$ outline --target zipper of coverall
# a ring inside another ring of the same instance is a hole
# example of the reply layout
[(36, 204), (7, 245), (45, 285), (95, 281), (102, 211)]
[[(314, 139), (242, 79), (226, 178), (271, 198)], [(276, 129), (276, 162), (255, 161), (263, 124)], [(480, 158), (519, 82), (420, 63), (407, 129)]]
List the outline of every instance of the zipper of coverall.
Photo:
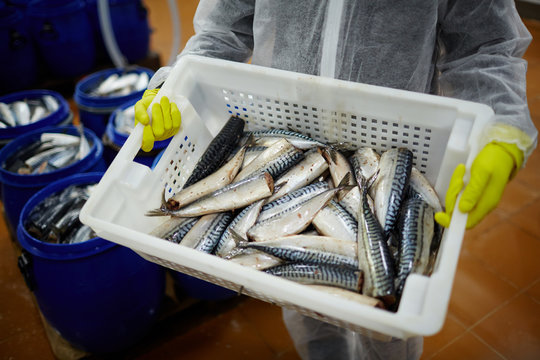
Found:
[(339, 38), (340, 25), (344, 4), (344, 0), (329, 0), (328, 2), (325, 21), (325, 25), (323, 35), (323, 42), (321, 55), (320, 72), (320, 76), (335, 78), (336, 76), (335, 71), (336, 65), (337, 49)]

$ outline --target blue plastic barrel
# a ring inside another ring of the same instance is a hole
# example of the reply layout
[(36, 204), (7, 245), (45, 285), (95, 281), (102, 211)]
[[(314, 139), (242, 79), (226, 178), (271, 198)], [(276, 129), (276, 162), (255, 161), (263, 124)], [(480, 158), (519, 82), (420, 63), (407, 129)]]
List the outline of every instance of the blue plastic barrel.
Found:
[[(104, 152), (103, 156), (107, 164), (110, 164), (127, 139), (129, 135), (118, 131), (114, 124), (119, 113), (133, 105), (140, 99), (134, 99), (117, 108), (110, 116), (105, 132), (102, 138), (102, 140), (104, 147)], [(153, 149), (149, 152), (139, 151), (134, 160), (151, 168), (155, 159), (161, 151), (168, 146), (170, 142), (170, 138), (162, 141), (155, 141)]]
[(70, 77), (79, 76), (91, 71), (95, 63), (95, 47), (91, 24), (86, 9), (86, 3), (82, 0), (33, 0), (28, 5), (27, 12), (31, 32), (39, 50), (40, 55), (51, 74), (60, 77)]
[[(109, 0), (109, 10), (112, 29), (119, 49), (123, 56), (125, 56), (129, 63), (134, 63), (146, 57), (149, 50), (150, 31), (146, 9), (141, 0)], [(96, 50), (98, 59), (105, 59), (108, 57), (102, 36), (98, 13), (97, 0), (87, 0), (87, 7), (94, 33), (94, 37), (96, 42)]]
[(237, 292), (231, 290), (226, 288), (180, 272), (173, 271), (172, 276), (175, 282), (176, 291), (181, 295), (187, 295), (195, 299), (211, 301), (219, 301), (229, 299), (237, 295)]
[(37, 55), (33, 44), (31, 35), (26, 23), (23, 12), (14, 7), (8, 6), (1, 6), (0, 12), (0, 94), (3, 94), (24, 89), (30, 87), (36, 82), (38, 73), (37, 66)]
[(15, 231), (21, 211), (30, 197), (43, 188), (53, 182), (74, 174), (106, 170), (106, 164), (103, 158), (103, 146), (99, 138), (90, 129), (85, 129), (85, 135), (91, 144), (91, 148), (88, 154), (82, 159), (77, 161), (70, 165), (60, 169), (42, 174), (30, 175), (22, 175), (5, 170), (6, 159), (7, 160), (18, 151), (39, 140), (42, 133), (51, 132), (78, 135), (78, 129), (74, 126), (60, 126), (56, 127), (49, 127), (35, 130), (19, 137), (10, 142), (0, 150), (0, 176), (2, 201), (4, 206), (4, 212), (9, 228)]
[[(142, 97), (144, 90), (134, 92), (127, 95), (119, 96), (97, 97), (90, 93), (102, 82), (111, 75), (124, 73), (122, 69), (107, 69), (92, 74), (85, 77), (78, 82), (75, 89), (74, 100), (79, 110), (80, 119), (83, 125), (91, 129), (101, 138), (104, 133), (110, 116), (118, 107), (127, 102), (133, 100), (138, 100)], [(146, 72), (151, 78), (154, 72), (148, 68), (138, 67), (133, 70), (139, 73)]]
[(31, 124), (0, 129), (0, 148), (18, 136), (26, 134), (31, 131), (41, 128), (58, 125), (67, 125), (71, 123), (73, 115), (69, 107), (69, 105), (62, 95), (55, 91), (47, 90), (27, 90), (13, 93), (0, 97), (0, 102), (8, 104), (21, 100), (28, 99), (39, 99), (46, 95), (50, 95), (57, 101), (59, 106), (57, 110), (42, 119)]
[(17, 229), (18, 240), (25, 251), (19, 261), (19, 265), (28, 285), (33, 291), (41, 312), (50, 324), (68, 341), (76, 347), (92, 353), (108, 353), (117, 352), (136, 343), (148, 332), (157, 319), (159, 308), (165, 294), (165, 272), (164, 268), (145, 260), (129, 248), (121, 246), (98, 237), (81, 243), (73, 244), (54, 244), (43, 242), (31, 236), (24, 227), (24, 222), (34, 207), (46, 198), (72, 185), (97, 184), (103, 173), (90, 173), (73, 175), (50, 184), (30, 198), (22, 210)]

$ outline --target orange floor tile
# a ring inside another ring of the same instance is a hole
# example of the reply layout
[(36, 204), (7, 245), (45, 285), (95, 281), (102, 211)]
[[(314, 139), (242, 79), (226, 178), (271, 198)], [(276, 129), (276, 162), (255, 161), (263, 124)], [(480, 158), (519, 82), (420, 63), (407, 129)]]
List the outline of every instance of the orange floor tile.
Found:
[[(455, 279), (446, 322), (438, 334), (425, 338), (422, 359), (540, 359), (540, 353), (540, 245), (540, 156), (537, 150), (530, 158), (526, 167), (509, 185), (498, 208), (477, 227), (466, 233)], [(282, 320), (280, 307), (242, 296), (220, 302), (198, 302), (164, 320), (141, 342), (116, 358), (135, 359), (299, 359)], [(66, 359), (77, 358), (72, 355), (53, 351), (36, 304), (17, 267), (17, 248), (11, 239), (4, 222), (0, 218), (0, 359), (53, 359), (57, 356)], [(534, 39), (525, 56), (528, 63), (528, 97), (533, 121), (540, 128), (540, 40), (540, 21), (524, 20)], [(169, 58), (171, 42), (171, 22), (165, 1), (146, 1), (153, 30), (151, 48), (160, 53), (162, 64)], [(178, 1), (182, 27), (182, 46), (193, 33), (192, 20), (198, 1), (194, 0)]]

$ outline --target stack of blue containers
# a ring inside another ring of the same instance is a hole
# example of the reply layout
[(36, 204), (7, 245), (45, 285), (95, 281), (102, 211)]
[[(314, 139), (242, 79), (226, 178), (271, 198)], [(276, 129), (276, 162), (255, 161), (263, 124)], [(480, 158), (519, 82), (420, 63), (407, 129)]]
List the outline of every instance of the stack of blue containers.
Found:
[[(4, 0), (0, 5), (0, 75), (0, 94), (28, 88), (35, 84), (40, 75), (68, 78), (78, 77), (91, 71), (99, 62), (107, 59), (100, 28), (97, 7), (97, 0)], [(129, 62), (133, 63), (146, 57), (148, 53), (150, 31), (146, 11), (141, 0), (109, 0), (109, 9), (112, 27), (119, 49)]]

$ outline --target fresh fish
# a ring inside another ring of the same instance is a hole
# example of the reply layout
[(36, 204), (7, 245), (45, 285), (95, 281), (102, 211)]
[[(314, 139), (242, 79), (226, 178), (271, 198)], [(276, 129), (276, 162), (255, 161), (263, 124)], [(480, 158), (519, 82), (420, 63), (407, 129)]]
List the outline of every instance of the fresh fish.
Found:
[(42, 100), (45, 106), (49, 113), (53, 113), (54, 112), (59, 108), (59, 104), (58, 102), (53, 96), (49, 95), (44, 95), (42, 98)]
[(141, 91), (146, 89), (148, 85), (150, 78), (149, 80), (149, 75), (145, 72), (141, 72), (138, 76), (137, 80), (134, 86), (134, 90), (137, 91)]
[(40, 141), (44, 143), (48, 143), (53, 146), (60, 146), (79, 145), (80, 139), (78, 136), (74, 135), (59, 133), (42, 133), (40, 137)]
[(412, 166), (409, 184), (409, 191), (414, 194), (411, 196), (419, 197), (425, 201), (437, 212), (442, 211), (442, 206), (439, 198), (435, 191), (429, 182), (420, 171), (416, 168)]
[(242, 165), (246, 147), (242, 147), (232, 159), (215, 172), (188, 187), (184, 187), (181, 191), (169, 198), (166, 203), (166, 208), (170, 210), (176, 210), (199, 199), (204, 196), (218, 190), (223, 187), (231, 183), (236, 176)]
[(202, 216), (183, 238), (180, 245), (192, 248), (209, 254), (212, 253), (220, 238), (228, 225), (232, 219), (232, 214), (229, 212), (221, 212), (223, 213), (218, 213)]
[(277, 237), (297, 234), (306, 229), (316, 215), (335, 195), (342, 187), (330, 189), (303, 202), (290, 207), (279, 213), (269, 218), (263, 220), (259, 220), (247, 233), (248, 237), (255, 241), (263, 241), (270, 240)]
[(36, 122), (42, 118), (46, 115), (47, 111), (43, 106), (36, 106), (31, 114), (30, 123), (32, 123)]
[(184, 218), (170, 217), (163, 223), (150, 232), (149, 234), (160, 238), (177, 244), (181, 242), (184, 237), (191, 229), (199, 219), (198, 217), (192, 218)]
[(190, 176), (184, 185), (184, 188), (189, 186), (208, 176), (220, 167), (233, 149), (235, 148), (242, 135), (244, 127), (244, 120), (238, 117), (232, 116), (210, 143), (196, 165)]
[(331, 200), (328, 204), (317, 213), (312, 222), (314, 226), (321, 235), (330, 236), (339, 239), (353, 242), (357, 241), (358, 226), (357, 222), (338, 202)]
[(81, 225), (81, 226), (72, 230), (72, 232), (66, 236), (65, 244), (70, 244), (81, 243), (97, 237), (96, 233), (93, 230), (93, 229), (86, 225), (82, 224)]
[(359, 293), (362, 285), (362, 275), (361, 271), (343, 267), (324, 265), (317, 265), (292, 263), (290, 264), (279, 265), (263, 270), (269, 274), (282, 277), (303, 284), (313, 284), (334, 286), (344, 288)]
[(260, 251), (249, 249), (234, 256), (229, 259), (229, 261), (258, 270), (263, 270), (282, 263), (283, 261), (278, 258)]
[(275, 185), (279, 190), (274, 193), (268, 200), (270, 202), (279, 198), (293, 191), (310, 184), (325, 172), (328, 168), (328, 164), (318, 151), (311, 151), (306, 154), (304, 159), (285, 173), (276, 181)]
[(395, 283), (398, 296), (402, 293), (407, 276), (412, 273), (427, 274), (428, 265), (430, 261), (431, 245), (434, 234), (434, 212), (430, 205), (421, 199), (416, 198), (412, 198), (405, 201), (399, 223), (400, 238), (399, 247), (398, 268)]
[[(345, 156), (339, 151), (333, 148), (326, 147), (322, 149), (322, 154), (329, 166), (329, 170), (333, 181), (336, 186), (339, 184), (346, 185), (355, 185), (357, 184), (353, 174), (353, 170), (349, 162)], [(349, 192), (344, 190), (338, 194), (338, 200), (340, 200)], [(344, 179), (347, 181), (344, 184)]]
[(17, 125), (26, 125), (30, 124), (31, 115), (30, 110), (30, 109), (27, 103), (23, 101), (17, 101), (12, 104), (13, 110), (13, 112), (17, 121)]
[(271, 195), (274, 189), (272, 177), (267, 173), (261, 173), (238, 182), (230, 184), (200, 198), (196, 201), (176, 210), (171, 210), (161, 207), (160, 209), (152, 210), (147, 213), (148, 216), (160, 216), (169, 215), (179, 217), (195, 217), (218, 212), (222, 212), (241, 208)]
[(385, 237), (388, 237), (390, 233), (393, 229), (399, 215), (399, 210), (406, 194), (407, 194), (409, 181), (412, 165), (413, 155), (410, 150), (403, 148), (398, 148), (386, 151), (381, 156), (379, 164), (379, 172), (373, 184), (370, 189), (370, 194), (374, 200), (377, 218), (382, 226)]
[(64, 244), (84, 241), (91, 238), (90, 236), (95, 237), (95, 233), (86, 231), (83, 233), (76, 234), (83, 225), (78, 219), (80, 210), (88, 198), (90, 185), (82, 185), (78, 186), (72, 185), (62, 190), (47, 197), (35, 206), (30, 212), (24, 223), (26, 230), (35, 238), (44, 242), (51, 242), (57, 244)]
[(123, 134), (130, 135), (135, 125), (135, 114), (134, 105), (128, 107), (124, 109), (117, 109), (114, 118), (114, 126), (117, 131)]
[(262, 207), (264, 203), (264, 199), (256, 202), (246, 207), (233, 219), (223, 234), (216, 247), (215, 254), (221, 257), (226, 257), (236, 246), (236, 242), (233, 235), (233, 232), (242, 238), (247, 238), (246, 233), (256, 222)]
[(289, 208), (296, 206), (296, 204), (302, 203), (315, 196), (331, 188), (328, 183), (324, 181), (320, 181), (303, 187), (288, 194), (280, 198), (266, 204), (262, 208), (258, 220), (262, 221), (284, 211)]
[(328, 236), (312, 235), (301, 234), (297, 235), (285, 236), (262, 242), (265, 246), (282, 247), (293, 247), (332, 253), (347, 257), (356, 256), (357, 252), (357, 244), (352, 242), (342, 240)]
[(357, 179), (364, 178), (368, 181), (377, 173), (379, 166), (380, 156), (376, 153), (374, 149), (367, 147), (362, 147), (357, 150), (354, 153), (350, 158), (350, 162), (354, 171), (355, 177), (358, 183), (361, 182)]
[(371, 211), (367, 202), (367, 185), (363, 183), (362, 197), (361, 202), (362, 206), (359, 210), (358, 231), (358, 259), (360, 264), (360, 268), (364, 273), (364, 283), (362, 293), (365, 295), (382, 299), (385, 304), (389, 305), (395, 302), (394, 285), (394, 266), (382, 228), (375, 216)]
[(102, 96), (112, 92), (112, 88), (115, 81), (119, 78), (119, 74), (113, 74), (109, 76), (102, 82), (101, 82), (95, 91), (96, 94)]
[(243, 167), (234, 180), (236, 182), (260, 172), (267, 172), (274, 178), (276, 178), (303, 159), (304, 157), (304, 153), (290, 144), (286, 139), (282, 139), (264, 151), (248, 165)]
[(12, 127), (14, 127), (18, 125), (13, 113), (8, 105), (2, 102), (0, 102), (0, 113), (1, 117), (6, 124)]
[(294, 146), (299, 149), (306, 150), (311, 149), (317, 147), (326, 147), (327, 145), (321, 142), (311, 138), (303, 134), (296, 132), (288, 130), (276, 129), (272, 129), (268, 130), (264, 130), (249, 132), (257, 139), (256, 142), (258, 145), (269, 146), (282, 139), (286, 139)]
[(310, 287), (329, 294), (334, 295), (340, 298), (343, 298), (372, 307), (384, 309), (384, 304), (378, 299), (344, 289), (341, 288), (322, 285), (307, 285)]
[(255, 159), (264, 151), (269, 147), (263, 146), (250, 146), (246, 149), (246, 153), (244, 157), (244, 161), (242, 167), (244, 167), (248, 165)]
[(279, 258), (287, 262), (297, 262), (307, 264), (317, 264), (350, 267), (354, 269), (358, 269), (358, 261), (356, 254), (344, 255), (323, 251), (316, 249), (312, 249), (296, 246), (287, 245), (277, 246), (271, 246), (264, 242), (240, 242), (237, 247), (244, 248), (252, 248), (269, 254)]
[[(353, 189), (348, 192), (345, 196), (339, 203), (357, 222), (358, 220), (358, 210), (361, 206), (361, 200), (360, 187), (356, 185)], [(372, 198), (366, 193), (368, 204), (372, 212), (375, 212), (374, 205)]]

